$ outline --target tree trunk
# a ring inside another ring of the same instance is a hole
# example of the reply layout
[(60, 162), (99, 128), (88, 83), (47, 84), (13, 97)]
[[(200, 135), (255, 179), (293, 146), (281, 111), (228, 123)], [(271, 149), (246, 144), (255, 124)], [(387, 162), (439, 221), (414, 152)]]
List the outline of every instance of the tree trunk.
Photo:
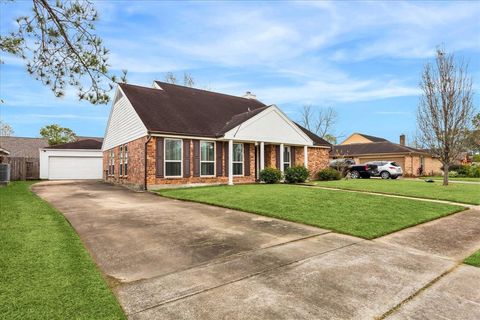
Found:
[(443, 174), (444, 172), (443, 179), (443, 184), (444, 186), (448, 186), (449, 181), (448, 180), (449, 169), (449, 165), (445, 163), (443, 165)]

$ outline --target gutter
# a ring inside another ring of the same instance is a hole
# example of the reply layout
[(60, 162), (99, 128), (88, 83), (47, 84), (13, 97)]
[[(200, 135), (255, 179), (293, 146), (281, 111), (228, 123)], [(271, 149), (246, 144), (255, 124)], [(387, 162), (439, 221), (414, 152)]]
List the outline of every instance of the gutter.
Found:
[(144, 189), (146, 192), (147, 188), (147, 154), (148, 144), (150, 141), (152, 137), (148, 131), (148, 138), (146, 142), (145, 141), (144, 152)]

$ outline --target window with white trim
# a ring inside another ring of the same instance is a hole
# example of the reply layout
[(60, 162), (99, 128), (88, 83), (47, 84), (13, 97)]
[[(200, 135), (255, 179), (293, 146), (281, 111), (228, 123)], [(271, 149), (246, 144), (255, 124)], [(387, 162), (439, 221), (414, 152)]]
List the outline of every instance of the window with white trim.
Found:
[(289, 146), (284, 146), (284, 151), (283, 158), (284, 162), (283, 165), (283, 169), (285, 170), (291, 166), (291, 147)]
[(109, 153), (109, 159), (108, 174), (112, 176), (113, 174), (114, 176), (114, 149), (111, 149)]
[(243, 144), (241, 143), (234, 143), (233, 146), (233, 155), (232, 159), (233, 165), (233, 175), (237, 176), (241, 176), (243, 175), (244, 159), (244, 151)]
[(123, 176), (123, 146), (120, 146), (119, 149), (119, 176)]
[(201, 170), (200, 175), (203, 176), (214, 176), (215, 174), (215, 142), (209, 141), (201, 141), (200, 144), (201, 153), (200, 158), (200, 168)]
[(182, 177), (182, 139), (165, 139), (164, 148), (164, 163), (165, 177)]
[(124, 162), (124, 176), (127, 176), (128, 174), (128, 146), (126, 145), (124, 145), (124, 160), (123, 158)]

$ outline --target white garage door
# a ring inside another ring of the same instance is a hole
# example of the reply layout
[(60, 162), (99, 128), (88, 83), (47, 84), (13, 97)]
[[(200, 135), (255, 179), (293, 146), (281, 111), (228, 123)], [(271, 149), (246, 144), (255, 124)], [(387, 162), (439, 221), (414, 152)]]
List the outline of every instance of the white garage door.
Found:
[(49, 179), (53, 180), (60, 179), (102, 179), (102, 157), (80, 157), (68, 156), (64, 157), (54, 156), (49, 156)]

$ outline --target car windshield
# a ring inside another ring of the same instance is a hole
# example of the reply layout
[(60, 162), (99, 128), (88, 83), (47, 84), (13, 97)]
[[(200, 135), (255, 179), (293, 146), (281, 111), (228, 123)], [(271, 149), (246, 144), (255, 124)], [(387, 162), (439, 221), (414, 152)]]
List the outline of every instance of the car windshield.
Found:
[(400, 165), (399, 164), (395, 162), (391, 162), (391, 166), (392, 165), (396, 167), (400, 167)]

